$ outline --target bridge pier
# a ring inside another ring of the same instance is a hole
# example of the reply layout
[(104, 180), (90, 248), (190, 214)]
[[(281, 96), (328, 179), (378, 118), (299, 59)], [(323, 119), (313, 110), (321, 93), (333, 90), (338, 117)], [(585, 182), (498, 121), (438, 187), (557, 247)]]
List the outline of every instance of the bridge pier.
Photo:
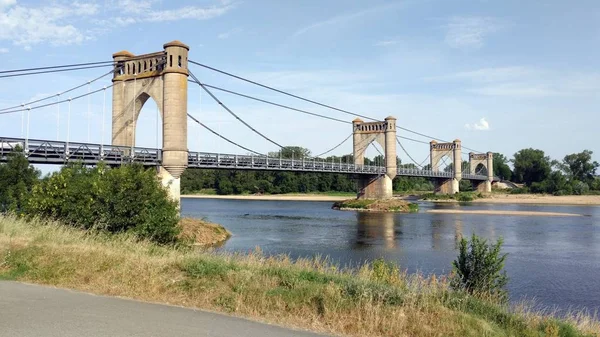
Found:
[(449, 178), (436, 178), (438, 179), (434, 179), (434, 193), (437, 194), (455, 194), (459, 192), (460, 192), (459, 185), (460, 180), (453, 178), (447, 179)]
[(391, 199), (393, 196), (393, 192), (392, 179), (385, 174), (380, 176), (367, 176), (361, 175), (358, 179), (358, 199)]
[(481, 193), (491, 193), (492, 189), (492, 182), (488, 180), (484, 181), (473, 181), (475, 189), (476, 190)]
[(180, 177), (174, 177), (168, 170), (161, 166), (158, 169), (158, 177), (161, 182), (162, 186), (166, 189), (170, 198), (178, 204), (178, 209), (180, 206), (180, 198), (181, 194), (180, 189)]

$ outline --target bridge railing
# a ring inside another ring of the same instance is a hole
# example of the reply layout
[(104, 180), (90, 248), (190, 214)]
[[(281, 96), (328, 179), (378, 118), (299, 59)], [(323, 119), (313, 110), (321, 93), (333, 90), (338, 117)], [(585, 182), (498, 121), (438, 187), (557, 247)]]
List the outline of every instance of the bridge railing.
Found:
[(85, 164), (93, 164), (102, 161), (112, 165), (133, 162), (141, 163), (145, 165), (159, 165), (161, 161), (161, 150), (137, 147), (132, 150), (131, 147), (85, 143), (39, 140), (31, 139), (27, 140), (15, 138), (0, 138), (0, 159), (6, 160), (6, 157), (11, 153), (17, 152), (19, 148), (31, 163), (49, 163), (56, 164), (65, 163), (69, 161), (80, 161)]
[(214, 153), (190, 152), (188, 159), (188, 166), (193, 167), (209, 168), (248, 169), (281, 170), (296, 171), (330, 172), (372, 174), (381, 174), (385, 173), (385, 167), (366, 165), (359, 165), (328, 161), (313, 158), (291, 159), (286, 159), (275, 157), (271, 157), (248, 155), (234, 155)]
[[(10, 153), (14, 153), (20, 147), (25, 155), (31, 163), (62, 164), (71, 161), (79, 161), (83, 163), (92, 165), (102, 161), (110, 165), (117, 165), (134, 162), (149, 166), (159, 166), (162, 162), (162, 150), (150, 148), (132, 147), (84, 143), (13, 138), (0, 138), (0, 161), (5, 161)], [(368, 165), (358, 165), (313, 158), (291, 159), (253, 155), (242, 155), (196, 152), (188, 152), (188, 167), (215, 169), (237, 169), (270, 170), (343, 173), (381, 175), (386, 173), (385, 167)], [(414, 168), (399, 168), (396, 174), (400, 176), (408, 176), (434, 178), (453, 178), (453, 172), (422, 170)], [(463, 173), (463, 179), (478, 180), (488, 180), (487, 176), (483, 175)]]

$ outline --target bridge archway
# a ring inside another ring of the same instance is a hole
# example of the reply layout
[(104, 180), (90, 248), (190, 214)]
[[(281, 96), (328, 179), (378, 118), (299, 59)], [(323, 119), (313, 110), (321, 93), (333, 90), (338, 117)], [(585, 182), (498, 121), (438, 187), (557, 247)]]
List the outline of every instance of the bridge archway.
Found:
[[(442, 172), (439, 167), (446, 157), (450, 159), (452, 167), (447, 178), (444, 176), (437, 181), (435, 191), (448, 194), (453, 194), (459, 192), (459, 184), (462, 178), (461, 140), (457, 139), (450, 143), (439, 143), (433, 139), (430, 143), (430, 160), (431, 170), (434, 172)], [(450, 166), (448, 163), (446, 167)]]
[(140, 103), (135, 116), (134, 133), (134, 143), (136, 147), (159, 148), (163, 147), (163, 125), (162, 121), (163, 119), (161, 107), (153, 97), (147, 93), (143, 92), (138, 97), (136, 101), (136, 108), (138, 103)]

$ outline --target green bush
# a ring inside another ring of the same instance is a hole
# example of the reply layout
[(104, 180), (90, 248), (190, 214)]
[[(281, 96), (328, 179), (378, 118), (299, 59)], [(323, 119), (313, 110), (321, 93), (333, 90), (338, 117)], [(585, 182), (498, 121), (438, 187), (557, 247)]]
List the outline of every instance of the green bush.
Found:
[(475, 198), (475, 196), (471, 193), (462, 193), (462, 192), (456, 194), (455, 199), (460, 202), (469, 202), (474, 200)]
[(508, 281), (508, 278), (503, 270), (505, 261), (507, 254), (500, 255), (501, 246), (503, 241), (500, 239), (494, 244), (489, 244), (484, 240), (473, 234), (470, 241), (462, 237), (459, 248), (459, 256), (453, 262), (453, 274), (451, 282), (451, 286), (457, 290), (464, 290), (471, 294), (482, 295), (490, 295), (502, 301), (507, 300), (507, 293), (505, 287)]
[(140, 237), (160, 243), (174, 242), (179, 231), (177, 225), (179, 219), (177, 205), (168, 195), (157, 179), (154, 170), (146, 170), (140, 165), (127, 165), (111, 169), (103, 165), (93, 168), (89, 168), (79, 165), (69, 165), (43, 179), (38, 185), (34, 186), (26, 208), (27, 213), (34, 216), (53, 218), (84, 229), (99, 229), (112, 233), (131, 232)]
[(9, 153), (6, 164), (0, 164), (0, 212), (4, 212), (8, 211), (15, 212), (22, 212), (27, 199), (33, 187), (37, 182), (41, 173), (28, 163), (27, 159), (23, 154), (21, 149), (17, 147), (16, 153)]

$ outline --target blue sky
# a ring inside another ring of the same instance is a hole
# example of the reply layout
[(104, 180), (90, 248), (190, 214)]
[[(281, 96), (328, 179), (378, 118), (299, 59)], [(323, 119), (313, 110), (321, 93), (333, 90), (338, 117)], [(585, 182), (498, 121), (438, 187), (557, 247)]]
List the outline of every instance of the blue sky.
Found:
[[(162, 50), (162, 43), (177, 39), (189, 45), (191, 59), (338, 107), (382, 119), (391, 114), (398, 118), (398, 125), (443, 139), (461, 139), (466, 147), (503, 153), (510, 157), (522, 147), (540, 148), (555, 159), (589, 148), (599, 160), (598, 126), (600, 122), (600, 5), (595, 1), (487, 1), (483, 0), (367, 1), (237, 1), (233, 0), (169, 1), (160, 0), (36, 1), (0, 0), (0, 57), (2, 70), (39, 66), (110, 60), (112, 53), (125, 49), (138, 55)], [(317, 154), (334, 146), (352, 132), (350, 126), (287, 111), (215, 92), (220, 99), (248, 122), (280, 144), (305, 146)], [(109, 69), (93, 69), (84, 71), (0, 79), (0, 108), (55, 94), (99, 76)], [(219, 107), (196, 86), (189, 85), (189, 112), (226, 136), (260, 152), (275, 151), (274, 146), (247, 129)], [(291, 99), (190, 65), (192, 71), (204, 82), (350, 121), (354, 117)], [(84, 99), (72, 104), (71, 141), (101, 142), (103, 95), (98, 93), (90, 98), (90, 131), (88, 136), (88, 101)], [(189, 149), (211, 152), (245, 153), (189, 122)], [(30, 138), (57, 139), (57, 106), (31, 111)], [(135, 140), (140, 146), (156, 146), (156, 105), (149, 101), (143, 108)], [(21, 136), (21, 114), (0, 115), (0, 136)], [(428, 155), (428, 145), (404, 141), (406, 148), (418, 162)], [(60, 105), (59, 139), (66, 139), (67, 104)], [(108, 89), (104, 139), (110, 140), (110, 93)], [(351, 152), (351, 141), (333, 153), (339, 155)], [(110, 83), (108, 78), (90, 85), (92, 91)], [(402, 131), (402, 136), (431, 140)], [(404, 163), (410, 160), (398, 149)], [(368, 157), (378, 153), (369, 149)]]

